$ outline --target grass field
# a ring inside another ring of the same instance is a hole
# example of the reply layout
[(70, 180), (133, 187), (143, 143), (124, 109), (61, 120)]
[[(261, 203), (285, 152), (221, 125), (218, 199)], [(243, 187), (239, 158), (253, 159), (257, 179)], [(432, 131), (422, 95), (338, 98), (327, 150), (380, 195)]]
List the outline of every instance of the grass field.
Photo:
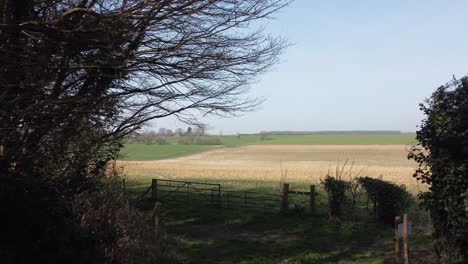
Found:
[(357, 134), (355, 135), (275, 135), (269, 136), (267, 140), (260, 140), (259, 135), (223, 136), (212, 136), (220, 139), (223, 145), (219, 146), (197, 145), (184, 145), (178, 144), (178, 138), (174, 137), (169, 139), (167, 145), (160, 145), (154, 144), (150, 145), (138, 143), (129, 144), (125, 144), (124, 148), (121, 152), (121, 160), (126, 160), (137, 161), (170, 159), (198, 153), (218, 147), (233, 147), (251, 145), (412, 145), (416, 143), (414, 134)]
[(235, 136), (227, 136), (221, 137), (223, 144), (228, 145), (305, 145), (411, 145), (416, 143), (415, 136), (414, 134), (347, 134), (343, 135), (323, 134), (319, 134), (315, 135), (269, 135), (267, 140), (260, 140), (259, 135), (241, 135), (240, 139)]
[(150, 145), (138, 143), (132, 144), (126, 144), (122, 151), (120, 153), (120, 160), (137, 160), (141, 161), (152, 160), (156, 160), (169, 159), (197, 153), (212, 149), (216, 146), (200, 145), (186, 145), (172, 144), (162, 145), (152, 144)]

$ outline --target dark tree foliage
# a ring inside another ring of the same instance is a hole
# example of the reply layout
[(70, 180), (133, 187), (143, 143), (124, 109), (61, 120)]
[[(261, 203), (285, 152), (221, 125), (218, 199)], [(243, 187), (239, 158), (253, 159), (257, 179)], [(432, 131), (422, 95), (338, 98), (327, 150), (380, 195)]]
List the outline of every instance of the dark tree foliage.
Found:
[(395, 216), (402, 215), (410, 205), (412, 199), (410, 195), (403, 186), (398, 186), (392, 183), (378, 179), (367, 177), (362, 177), (357, 180), (367, 194), (369, 198), (374, 204), (378, 220), (383, 223), (389, 225), (393, 225)]
[[(0, 0), (0, 180), (2, 217), (9, 225), (1, 225), (2, 238), (0, 257), (8, 255), (10, 262), (31, 262), (40, 252), (33, 249), (48, 247), (42, 258), (60, 262), (69, 259), (85, 263), (109, 261), (120, 262), (115, 251), (120, 238), (109, 234), (137, 234), (138, 230), (128, 225), (112, 221), (114, 216), (106, 214), (109, 220), (95, 225), (108, 224), (107, 228), (95, 228), (83, 220), (87, 209), (99, 214), (99, 210), (77, 205), (75, 197), (85, 191), (89, 197), (99, 197), (106, 184), (103, 179), (107, 162), (116, 158), (122, 138), (139, 128), (147, 121), (172, 115), (186, 122), (196, 123), (194, 116), (200, 114), (232, 115), (253, 109), (262, 101), (244, 96), (250, 84), (276, 61), (277, 56), (286, 45), (284, 41), (264, 34), (261, 23), (273, 13), (287, 4), (286, 0), (12, 0)], [(88, 259), (76, 257), (75, 249), (90, 253)], [(120, 199), (111, 199), (102, 206), (116, 206)], [(81, 239), (106, 236), (110, 239)], [(24, 221), (36, 221), (23, 228)], [(14, 233), (24, 234), (14, 240)], [(25, 252), (24, 259), (14, 259)], [(83, 204), (95, 204), (96, 199)], [(3, 251), (5, 245), (15, 245)]]
[(437, 89), (426, 103), (421, 105), (421, 109), (426, 116), (421, 125), (420, 130), (416, 133), (419, 144), (412, 149), (409, 158), (413, 159), (419, 163), (419, 168), (414, 175), (418, 180), (429, 185), (429, 191), (420, 195), (425, 207), (430, 210), (435, 231), (436, 249), (441, 263), (468, 263), (468, 257), (468, 138), (468, 77), (459, 80), (455, 80)]

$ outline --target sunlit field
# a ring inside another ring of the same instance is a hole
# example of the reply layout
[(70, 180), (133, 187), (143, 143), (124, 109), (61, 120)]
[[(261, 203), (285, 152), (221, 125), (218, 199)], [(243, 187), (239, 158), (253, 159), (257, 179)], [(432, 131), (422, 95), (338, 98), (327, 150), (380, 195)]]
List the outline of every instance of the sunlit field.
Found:
[[(169, 145), (130, 145), (126, 147), (126, 159), (118, 162), (129, 182), (129, 191), (136, 197), (140, 197), (149, 186), (152, 178), (202, 182), (222, 184), (223, 190), (280, 193), (281, 183), (287, 182), (294, 191), (308, 191), (309, 185), (316, 185), (317, 195), (316, 200), (317, 210), (314, 215), (293, 214), (285, 215), (280, 214), (266, 215), (261, 211), (222, 210), (185, 204), (162, 203), (165, 214), (167, 237), (194, 263), (218, 263), (219, 259), (227, 259), (226, 263), (280, 263), (278, 259), (287, 259), (286, 263), (390, 263), (393, 259), (393, 230), (370, 221), (361, 223), (348, 223), (349, 229), (337, 227), (328, 217), (328, 201), (327, 194), (320, 185), (320, 180), (328, 174), (335, 175), (340, 174), (345, 179), (362, 176), (376, 177), (406, 186), (413, 194), (428, 188), (416, 182), (412, 176), (417, 164), (407, 159), (409, 149), (414, 143), (414, 135), (374, 135), (367, 137), (360, 135), (275, 136), (263, 141), (254, 135), (240, 137), (230, 136), (221, 137), (223, 145), (215, 146), (190, 146), (178, 145), (173, 138)], [(433, 255), (426, 249), (431, 247), (427, 232), (429, 224), (426, 213), (411, 208), (411, 217), (418, 231), (411, 243), (411, 257), (416, 262), (433, 263)], [(290, 200), (294, 206), (304, 204), (304, 197), (292, 196)], [(154, 204), (148, 203), (145, 208), (150, 211)]]
[(188, 180), (201, 180), (209, 182), (222, 182), (225, 186), (248, 185), (252, 188), (269, 186), (277, 187), (282, 178), (288, 182), (300, 186), (319, 183), (320, 179), (330, 173), (335, 175), (337, 169), (342, 170), (344, 177), (363, 176), (378, 177), (399, 184), (404, 184), (411, 192), (417, 192), (425, 188), (412, 177), (416, 164), (406, 158), (409, 150), (409, 145), (250, 145), (231, 148), (219, 148), (196, 154), (177, 158), (155, 161), (125, 161), (119, 162), (128, 178), (143, 182), (149, 182), (151, 178), (162, 178)]

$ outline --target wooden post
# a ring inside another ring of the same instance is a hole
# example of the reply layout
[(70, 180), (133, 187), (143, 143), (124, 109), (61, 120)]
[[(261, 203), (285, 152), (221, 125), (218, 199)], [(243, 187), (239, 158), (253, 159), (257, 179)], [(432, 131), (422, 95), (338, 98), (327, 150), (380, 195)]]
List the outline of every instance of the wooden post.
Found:
[(286, 212), (288, 209), (289, 205), (288, 200), (289, 188), (289, 184), (285, 183), (283, 184), (282, 193), (282, 201), (281, 210), (282, 212)]
[(157, 179), (152, 179), (152, 196), (151, 194), (152, 199), (153, 199), (157, 200), (158, 199), (157, 194), (158, 188), (157, 183)]
[(155, 203), (154, 211), (154, 215), (155, 241), (156, 254), (157, 256), (159, 255), (160, 247), (160, 243), (161, 219), (161, 212), (160, 203), (158, 202)]
[(408, 232), (408, 225), (409, 227), (408, 218), (408, 214), (404, 214), (403, 217), (403, 239), (404, 253), (403, 251), (404, 259), (404, 264), (409, 264), (409, 257)]
[(310, 211), (313, 212), (315, 211), (315, 195), (316, 197), (315, 189), (315, 185), (310, 185)]
[(401, 222), (401, 217), (397, 216), (396, 218), (395, 216), (395, 263), (400, 263), (400, 241), (399, 237), (398, 226)]

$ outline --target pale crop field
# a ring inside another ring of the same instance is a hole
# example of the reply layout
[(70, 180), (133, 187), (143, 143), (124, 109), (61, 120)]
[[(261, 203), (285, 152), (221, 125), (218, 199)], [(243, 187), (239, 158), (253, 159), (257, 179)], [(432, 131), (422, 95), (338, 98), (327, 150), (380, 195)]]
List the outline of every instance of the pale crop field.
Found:
[(153, 161), (120, 161), (119, 165), (123, 165), (123, 172), (129, 179), (133, 179), (143, 183), (149, 183), (151, 178), (161, 178), (183, 180), (201, 180), (214, 183), (221, 182), (224, 186), (233, 187), (240, 184), (245, 188), (246, 183), (250, 189), (265, 186), (277, 187), (282, 180), (297, 186), (306, 186), (310, 184), (316, 184), (329, 173), (336, 174), (336, 168), (342, 169), (343, 165), (347, 160), (343, 173), (345, 178), (358, 175), (380, 178), (399, 184), (404, 184), (411, 192), (415, 193), (428, 188), (415, 180), (412, 175), (416, 167), (415, 161), (410, 161), (406, 158), (410, 147), (406, 145), (250, 145), (232, 148), (220, 148), (188, 156), (170, 159)]

